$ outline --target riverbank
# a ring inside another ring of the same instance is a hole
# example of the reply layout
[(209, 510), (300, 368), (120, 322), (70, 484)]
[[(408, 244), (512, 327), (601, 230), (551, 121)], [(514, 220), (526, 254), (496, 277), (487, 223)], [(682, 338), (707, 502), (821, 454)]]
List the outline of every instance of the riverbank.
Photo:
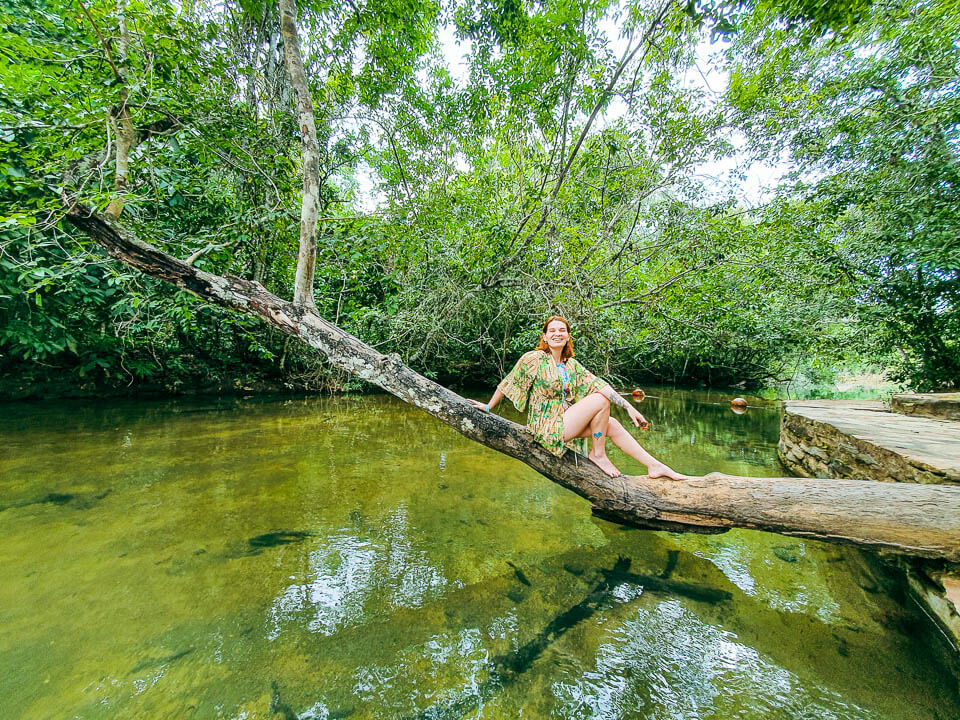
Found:
[[(910, 415), (892, 411), (878, 401), (815, 400), (786, 402), (782, 413), (778, 451), (781, 462), (793, 473), (807, 477), (845, 478), (890, 482), (930, 483), (960, 486), (960, 422), (951, 419), (960, 398), (910, 395), (893, 397), (892, 408), (909, 408)], [(894, 557), (889, 562), (901, 572), (915, 599), (934, 620), (950, 640), (955, 650), (960, 652), (960, 564), (933, 563), (916, 558)], [(926, 414), (917, 413), (917, 406), (927, 405)]]
[(92, 379), (78, 382), (77, 378), (69, 375), (61, 379), (46, 379), (41, 382), (34, 382), (28, 377), (8, 375), (0, 377), (0, 402), (36, 401), (43, 400), (102, 398), (119, 399), (146, 399), (150, 400), (216, 396), (241, 396), (254, 394), (268, 396), (298, 394), (335, 394), (362, 393), (377, 389), (342, 373), (331, 371), (313, 378), (294, 381), (282, 378), (265, 378), (262, 374), (211, 376), (191, 380), (177, 379), (170, 381), (147, 381), (133, 377), (120, 382)]

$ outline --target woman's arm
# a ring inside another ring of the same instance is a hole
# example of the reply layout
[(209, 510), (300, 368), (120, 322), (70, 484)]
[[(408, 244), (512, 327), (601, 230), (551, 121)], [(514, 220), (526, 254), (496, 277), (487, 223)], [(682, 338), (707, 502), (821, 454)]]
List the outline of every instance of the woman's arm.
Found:
[(504, 397), (510, 399), (518, 410), (522, 412), (526, 409), (530, 389), (537, 375), (542, 353), (538, 351), (531, 351), (521, 356), (512, 370), (498, 385), (496, 390), (488, 403), (484, 404), (477, 401), (470, 401), (476, 409), (488, 412)]
[(611, 386), (607, 385), (605, 395), (610, 399), (611, 403), (619, 406), (625, 410), (630, 418), (631, 422), (636, 426), (645, 429), (649, 429), (649, 423), (642, 414), (631, 405)]
[(611, 403), (618, 405), (629, 412), (629, 410), (634, 409), (625, 400), (612, 386), (607, 385), (605, 394), (610, 399)]
[(474, 400), (470, 400), (471, 404), (477, 409), (487, 412), (491, 411), (504, 395), (498, 388), (494, 393), (489, 402), (485, 404)]
[(498, 385), (496, 390), (489, 403), (482, 405), (476, 402), (477, 409), (488, 411), (494, 407), (502, 397), (506, 397), (513, 402), (518, 411), (523, 412), (527, 407), (529, 394), (534, 381), (538, 374), (542, 353), (538, 351), (531, 351), (521, 356), (512, 370)]

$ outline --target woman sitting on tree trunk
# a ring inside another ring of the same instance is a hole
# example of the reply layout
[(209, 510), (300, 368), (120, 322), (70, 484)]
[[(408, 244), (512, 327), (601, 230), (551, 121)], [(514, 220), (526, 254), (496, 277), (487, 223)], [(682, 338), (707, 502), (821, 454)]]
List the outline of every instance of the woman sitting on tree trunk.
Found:
[[(538, 348), (523, 355), (514, 368), (501, 382), (488, 404), (471, 401), (476, 408), (489, 412), (503, 396), (508, 397), (521, 413), (529, 405), (528, 426), (535, 438), (552, 453), (560, 457), (567, 447), (587, 456), (610, 477), (622, 475), (605, 454), (605, 443), (607, 436), (627, 454), (645, 465), (651, 478), (664, 477), (674, 480), (685, 480), (685, 476), (674, 471), (647, 452), (618, 420), (610, 417), (610, 403), (622, 406), (636, 427), (648, 427), (646, 419), (608, 384), (591, 373), (575, 360), (568, 322), (561, 316), (551, 316), (545, 324)], [(587, 453), (587, 438), (593, 441)]]

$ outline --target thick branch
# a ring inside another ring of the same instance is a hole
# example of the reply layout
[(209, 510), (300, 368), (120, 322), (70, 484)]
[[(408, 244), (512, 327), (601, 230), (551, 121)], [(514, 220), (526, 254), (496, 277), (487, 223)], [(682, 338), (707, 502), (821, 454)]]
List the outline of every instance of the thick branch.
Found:
[(320, 199), (319, 170), (319, 151), (313, 105), (303, 66), (296, 22), (296, 8), (294, 0), (280, 0), (281, 28), (286, 69), (297, 98), (297, 110), (303, 147), (303, 170), (304, 176), (300, 228), (300, 240), (294, 291), (294, 302), (312, 310), (316, 309), (313, 293), (313, 283), (317, 253), (316, 238)]
[(465, 399), (405, 366), (395, 354), (386, 356), (301, 306), (282, 300), (254, 282), (206, 273), (131, 236), (117, 225), (79, 205), (72, 206), (67, 219), (104, 247), (113, 257), (152, 276), (166, 280), (210, 302), (252, 314), (323, 352), (332, 364), (371, 383), (424, 410), (471, 439), (520, 460), (553, 481), (587, 499), (599, 516), (637, 527), (717, 533), (735, 526), (932, 558), (960, 561), (960, 487), (828, 479), (734, 477), (714, 474), (680, 483), (639, 477), (609, 478), (587, 459), (570, 452), (556, 459), (519, 425), (474, 409)]

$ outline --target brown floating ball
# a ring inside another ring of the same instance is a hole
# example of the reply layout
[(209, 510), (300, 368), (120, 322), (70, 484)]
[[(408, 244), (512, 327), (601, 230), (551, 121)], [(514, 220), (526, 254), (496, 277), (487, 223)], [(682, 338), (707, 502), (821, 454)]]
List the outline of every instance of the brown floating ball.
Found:
[(639, 401), (645, 399), (645, 393), (642, 389), (636, 388), (630, 393), (634, 399)]
[(746, 408), (748, 404), (746, 400), (742, 398), (738, 397), (731, 400), (731, 406), (737, 408)]

